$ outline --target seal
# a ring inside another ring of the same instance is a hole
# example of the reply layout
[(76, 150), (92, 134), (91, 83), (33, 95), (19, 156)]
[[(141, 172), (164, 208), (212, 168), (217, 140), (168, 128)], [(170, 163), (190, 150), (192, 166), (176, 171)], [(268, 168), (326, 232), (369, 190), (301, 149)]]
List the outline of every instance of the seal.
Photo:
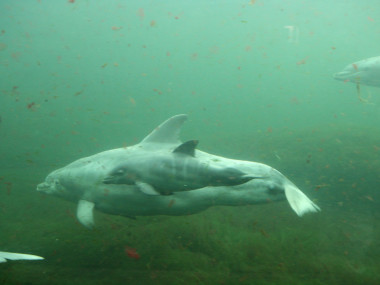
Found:
[(347, 81), (355, 83), (358, 85), (361, 84), (371, 86), (380, 87), (380, 56), (376, 56), (358, 61), (347, 65), (343, 70), (333, 75), (334, 79), (347, 82)]
[(232, 167), (220, 167), (211, 161), (200, 161), (195, 158), (195, 148), (199, 141), (192, 140), (179, 145), (172, 152), (160, 151), (162, 150), (141, 152), (138, 157), (127, 160), (113, 170), (102, 182), (106, 184), (116, 184), (137, 185), (143, 193), (151, 195), (168, 194), (175, 192), (192, 190), (210, 186), (231, 186), (243, 184), (257, 177), (252, 176)]
[[(231, 159), (211, 154), (195, 149), (196, 142), (182, 144), (179, 139), (179, 133), (182, 125), (187, 120), (187, 115), (181, 114), (170, 118), (157, 127), (139, 143), (133, 146), (105, 151), (88, 157), (82, 158), (62, 168), (55, 170), (46, 177), (45, 181), (37, 186), (37, 191), (63, 198), (77, 203), (77, 219), (85, 226), (91, 229), (94, 225), (94, 209), (105, 213), (129, 217), (160, 215), (187, 215), (197, 213), (215, 205), (235, 206), (244, 205), (263, 204), (269, 201), (276, 201), (287, 200), (297, 215), (302, 216), (306, 213), (320, 211), (319, 207), (309, 199), (306, 195), (281, 173), (268, 165), (255, 162)], [(168, 179), (170, 173), (174, 175), (173, 179)], [(168, 192), (173, 195), (161, 195)], [(140, 166), (144, 171), (138, 171)], [(164, 178), (158, 178), (162, 174)], [(146, 175), (145, 171), (151, 172)], [(207, 169), (206, 165), (212, 169)]]

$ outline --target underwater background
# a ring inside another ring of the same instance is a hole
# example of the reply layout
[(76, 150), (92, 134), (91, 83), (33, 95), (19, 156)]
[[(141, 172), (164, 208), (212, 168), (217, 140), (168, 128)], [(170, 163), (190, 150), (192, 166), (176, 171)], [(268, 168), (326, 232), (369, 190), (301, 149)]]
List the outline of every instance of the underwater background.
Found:
[[(332, 75), (354, 61), (379, 55), (380, 33), (380, 2), (376, 0), (318, 0), (175, 1), (77, 0), (0, 0), (0, 250), (36, 254), (46, 258), (42, 261), (11, 261), (0, 264), (0, 284), (380, 284), (380, 131), (380, 89), (362, 85), (359, 91), (354, 84), (334, 80)], [(181, 132), (181, 140), (200, 139), (200, 150), (231, 158), (262, 162), (278, 169), (320, 206), (323, 211), (298, 218), (286, 201), (253, 206), (229, 207), (214, 207), (196, 215), (175, 217), (163, 216), (140, 217), (136, 220), (95, 212), (97, 228), (89, 231), (75, 220), (75, 203), (37, 193), (36, 186), (52, 171), (80, 158), (106, 150), (136, 144), (159, 124), (171, 116), (183, 113), (190, 115)], [(135, 249), (140, 258), (131, 258), (125, 251), (126, 247)]]

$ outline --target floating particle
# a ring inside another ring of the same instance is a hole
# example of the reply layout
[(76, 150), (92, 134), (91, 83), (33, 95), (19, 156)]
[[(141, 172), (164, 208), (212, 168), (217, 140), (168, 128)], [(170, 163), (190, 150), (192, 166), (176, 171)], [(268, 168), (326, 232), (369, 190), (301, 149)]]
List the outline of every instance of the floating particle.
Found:
[(144, 9), (143, 8), (139, 8), (138, 13), (137, 13), (140, 18), (141, 22), (143, 20), (145, 16)]
[(4, 183), (6, 186), (7, 191), (7, 195), (10, 195), (12, 190), (12, 183), (10, 182), (4, 182)]
[(170, 208), (174, 205), (175, 201), (175, 199), (174, 199), (170, 200), (170, 201), (168, 205), (169, 209)]
[(27, 103), (27, 108), (30, 109), (34, 106), (35, 106), (35, 102), (33, 102), (28, 104)]
[(125, 251), (126, 255), (133, 259), (137, 260), (141, 257), (140, 256), (137, 252), (136, 249), (126, 246), (125, 249)]
[(374, 201), (374, 199), (372, 197), (368, 195), (369, 196), (365, 196), (366, 199), (370, 201)]
[(0, 43), (0, 51), (2, 51), (6, 49), (7, 47), (8, 46), (4, 43)]
[(297, 65), (301, 65), (306, 64), (306, 61), (309, 57), (308, 56), (306, 57), (305, 58), (301, 60), (296, 63)]
[(264, 229), (260, 229), (261, 234), (266, 237), (269, 237), (269, 235)]
[(219, 48), (216, 46), (214, 46), (210, 48), (210, 52), (214, 54), (220, 53), (219, 52)]
[(158, 90), (160, 89), (155, 88), (152, 90), (160, 95), (162, 94), (162, 91)]
[(75, 96), (78, 96), (84, 92), (84, 90), (81, 90), (77, 92), (73, 95)]

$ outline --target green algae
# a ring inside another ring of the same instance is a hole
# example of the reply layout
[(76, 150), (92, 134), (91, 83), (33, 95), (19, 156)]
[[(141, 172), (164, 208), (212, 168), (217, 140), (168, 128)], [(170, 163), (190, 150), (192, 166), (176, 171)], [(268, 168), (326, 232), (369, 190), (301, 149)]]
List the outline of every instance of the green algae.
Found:
[[(377, 197), (369, 178), (362, 180), (363, 174), (372, 172), (380, 162), (373, 159), (374, 145), (378, 145), (377, 139), (369, 137), (356, 148), (359, 139), (330, 128), (332, 132), (318, 131), (316, 137), (326, 137), (321, 156), (312, 155), (311, 162), (307, 162), (307, 153), (315, 153), (314, 138), (305, 133), (279, 138), (272, 136), (268, 138), (278, 153), (284, 153), (284, 159), (276, 162), (283, 168), (302, 175), (295, 176), (303, 186), (313, 190), (319, 183), (328, 185), (309, 193), (322, 208), (322, 212), (300, 218), (295, 215), (285, 201), (263, 205), (235, 207), (214, 207), (196, 215), (175, 217), (139, 217), (135, 220), (96, 212), (97, 228), (91, 231), (84, 228), (75, 220), (75, 204), (51, 197), (45, 196), (32, 190), (38, 182), (35, 178), (41, 176), (40, 170), (17, 169), (18, 177), (10, 194), (1, 191), (1, 205), (3, 221), (0, 226), (0, 246), (2, 250), (34, 253), (45, 257), (45, 261), (31, 262), (10, 262), (0, 265), (0, 284), (94, 284), (135, 282), (142, 284), (377, 284), (379, 276), (379, 213), (376, 209)], [(140, 256), (138, 260), (128, 257), (125, 252), (125, 246), (134, 247)], [(14, 170), (10, 170), (3, 175), (13, 182)], [(293, 142), (303, 135), (302, 143)], [(354, 148), (357, 152), (356, 156), (349, 155)], [(333, 154), (340, 159), (329, 160)], [(338, 138), (342, 143), (334, 143)], [(328, 160), (329, 168), (324, 167)], [(295, 144), (302, 149), (295, 149)], [(371, 159), (372, 163), (365, 163)]]

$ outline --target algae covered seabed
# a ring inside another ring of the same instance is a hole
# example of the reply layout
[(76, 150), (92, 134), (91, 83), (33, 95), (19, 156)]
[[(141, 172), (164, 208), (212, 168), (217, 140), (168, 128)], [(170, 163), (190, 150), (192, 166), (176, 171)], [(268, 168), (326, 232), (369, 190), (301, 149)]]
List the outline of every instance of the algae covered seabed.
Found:
[[(177, 217), (156, 216), (152, 217), (139, 217), (135, 220), (96, 212), (96, 230), (87, 230), (75, 220), (76, 204), (35, 192), (35, 188), (55, 166), (20, 158), (8, 166), (2, 159), (1, 177), (0, 208), (2, 222), (0, 224), (0, 250), (36, 254), (45, 257), (44, 261), (19, 261), (0, 264), (0, 284), (222, 284), (380, 284), (380, 250), (380, 219), (378, 186), (380, 163), (379, 157), (380, 139), (374, 130), (355, 126), (328, 125), (324, 127), (294, 132), (286, 129), (274, 132), (268, 131), (259, 132), (251, 137), (207, 137), (203, 142), (204, 150), (231, 157), (264, 162), (280, 170), (293, 181), (322, 208), (322, 212), (298, 218), (286, 202), (270, 203), (265, 205), (232, 207), (215, 207), (196, 215)], [(137, 261), (125, 253), (125, 246), (136, 249), (140, 257)], [(217, 144), (218, 139), (224, 141), (224, 145)]]

